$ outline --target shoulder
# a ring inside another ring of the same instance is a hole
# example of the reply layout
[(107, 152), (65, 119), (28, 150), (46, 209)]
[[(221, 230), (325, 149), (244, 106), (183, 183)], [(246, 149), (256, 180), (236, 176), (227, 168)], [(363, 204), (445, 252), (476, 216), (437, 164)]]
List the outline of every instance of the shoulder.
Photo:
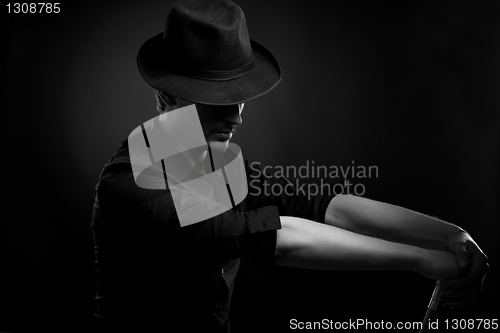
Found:
[(100, 208), (108, 211), (117, 209), (126, 210), (140, 204), (154, 195), (158, 194), (159, 190), (151, 190), (142, 188), (136, 185), (132, 169), (128, 148), (126, 139), (116, 152), (105, 165), (100, 175), (98, 183), (96, 187), (96, 201), (98, 201)]
[(252, 178), (259, 178), (261, 177), (263, 172), (262, 171), (261, 163), (256, 161), (254, 161), (244, 160), (245, 167), (245, 171), (247, 175), (248, 176), (252, 176)]

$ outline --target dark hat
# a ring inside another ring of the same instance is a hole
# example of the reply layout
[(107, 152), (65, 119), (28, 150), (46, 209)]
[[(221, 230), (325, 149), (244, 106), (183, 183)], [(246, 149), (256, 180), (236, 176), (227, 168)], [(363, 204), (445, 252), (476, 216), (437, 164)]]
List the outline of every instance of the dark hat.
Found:
[(164, 33), (159, 34), (146, 41), (139, 50), (137, 58), (138, 69), (146, 82), (154, 88), (176, 97), (198, 103), (214, 105), (224, 105), (242, 103), (258, 97), (272, 90), (281, 80), (280, 68), (276, 60), (267, 49), (249, 38), (245, 17), (241, 8), (229, 0), (182, 0), (174, 3), (168, 14)]

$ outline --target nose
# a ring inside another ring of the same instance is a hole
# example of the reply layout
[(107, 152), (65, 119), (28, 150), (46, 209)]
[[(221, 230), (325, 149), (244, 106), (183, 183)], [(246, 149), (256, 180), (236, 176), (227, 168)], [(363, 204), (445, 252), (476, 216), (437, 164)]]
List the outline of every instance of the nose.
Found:
[(232, 105), (228, 106), (226, 110), (228, 110), (226, 112), (225, 119), (224, 120), (232, 125), (240, 125), (242, 122), (241, 113), (243, 109), (244, 105), (244, 103), (240, 103), (242, 104)]

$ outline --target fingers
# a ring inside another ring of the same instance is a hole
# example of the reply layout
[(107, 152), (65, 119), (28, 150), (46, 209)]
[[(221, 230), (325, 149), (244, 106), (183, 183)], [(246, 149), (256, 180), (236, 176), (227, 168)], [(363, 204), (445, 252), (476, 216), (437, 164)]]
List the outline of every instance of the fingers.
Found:
[[(445, 307), (455, 308), (460, 306), (473, 300), (478, 297), (481, 291), (482, 285), (480, 289), (476, 289), (474, 285), (466, 290), (462, 290), (458, 293), (454, 293), (454, 290), (447, 291), (445, 294), (446, 298), (444, 304)], [(454, 295), (453, 297), (448, 295)]]
[(464, 304), (469, 302), (478, 297), (483, 287), (485, 275), (489, 271), (488, 258), (479, 248), (475, 242), (471, 239), (456, 239), (451, 249), (455, 256), (456, 263), (460, 270), (460, 274), (458, 278), (452, 280), (448, 280), (446, 284), (445, 299), (445, 305), (453, 309)]
[(446, 298), (445, 305), (453, 309), (466, 303), (469, 302), (478, 297), (483, 288), (485, 276), (489, 269), (486, 257), (476, 256), (471, 259), (472, 263), (471, 267), (464, 277), (457, 279), (447, 281), (447, 288), (449, 288), (444, 295)]
[(455, 247), (454, 249), (456, 262), (457, 266), (461, 269), (465, 269), (468, 265), (469, 261), (469, 255), (467, 250), (467, 246), (466, 242), (461, 241), (455, 243)]
[(449, 302), (454, 302), (461, 303), (459, 302), (461, 298), (466, 298), (471, 295), (478, 294), (476, 293), (482, 292), (481, 291), (483, 287), (483, 283), (480, 283), (479, 286), (474, 284), (460, 289), (452, 289), (446, 290), (446, 291), (444, 295)]
[(479, 284), (474, 283), (463, 287), (459, 289), (452, 289), (446, 290), (445, 295), (444, 293), (445, 298), (444, 307), (450, 307), (452, 310), (460, 306), (473, 300), (478, 297), (481, 292), (483, 288), (484, 282), (484, 275), (483, 278)]
[(484, 260), (479, 260), (473, 261), (472, 265), (468, 273), (464, 276), (460, 278), (451, 280), (449, 281), (448, 286), (454, 288), (463, 288), (470, 285), (477, 285), (481, 284), (485, 276), (489, 269), (489, 265), (486, 261), (486, 259), (482, 259)]

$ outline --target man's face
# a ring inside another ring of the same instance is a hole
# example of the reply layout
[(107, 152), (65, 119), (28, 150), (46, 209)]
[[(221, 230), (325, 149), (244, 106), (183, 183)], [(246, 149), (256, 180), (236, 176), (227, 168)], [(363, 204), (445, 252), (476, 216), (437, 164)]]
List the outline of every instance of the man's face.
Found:
[(200, 122), (203, 130), (206, 141), (209, 142), (212, 149), (216, 149), (221, 152), (225, 152), (229, 145), (229, 141), (234, 133), (236, 127), (242, 123), (241, 113), (242, 113), (244, 107), (244, 103), (234, 105), (220, 106), (197, 104), (196, 105)]

